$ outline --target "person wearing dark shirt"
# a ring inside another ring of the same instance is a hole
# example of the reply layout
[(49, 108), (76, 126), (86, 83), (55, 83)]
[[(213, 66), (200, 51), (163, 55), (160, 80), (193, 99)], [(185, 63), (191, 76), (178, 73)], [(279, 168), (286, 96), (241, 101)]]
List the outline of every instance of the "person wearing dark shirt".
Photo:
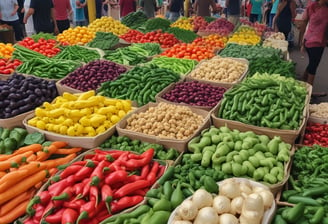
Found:
[(211, 16), (211, 14), (210, 7), (211, 7), (213, 12), (216, 12), (216, 5), (214, 1), (215, 0), (196, 0), (194, 6), (195, 11), (197, 16), (203, 16), (203, 17), (207, 16)]
[(181, 15), (182, 10), (183, 12), (183, 7), (184, 1), (182, 0), (170, 0), (168, 5), (169, 15), (169, 19), (171, 22), (175, 22)]
[(228, 21), (229, 21), (235, 25), (239, 22), (241, 8), (241, 4), (240, 0), (226, 0), (227, 15)]
[(47, 33), (51, 33), (58, 34), (58, 29), (55, 16), (54, 7), (52, 0), (31, 0), (30, 7), (27, 13), (24, 18), (24, 23), (26, 24), (28, 18), (33, 14), (33, 18), (34, 28), (36, 32), (37, 33), (42, 32)]

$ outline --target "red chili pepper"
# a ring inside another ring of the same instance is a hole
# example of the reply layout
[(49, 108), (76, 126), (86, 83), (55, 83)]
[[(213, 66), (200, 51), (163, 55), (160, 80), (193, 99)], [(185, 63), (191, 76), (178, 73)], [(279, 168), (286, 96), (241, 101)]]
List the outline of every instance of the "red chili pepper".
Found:
[(105, 179), (105, 183), (109, 185), (115, 184), (116, 183), (125, 181), (128, 175), (129, 174), (125, 171), (123, 170), (119, 170), (109, 174)]
[(78, 172), (82, 167), (81, 165), (71, 165), (67, 167), (60, 175), (61, 179), (63, 179), (71, 175), (72, 174), (74, 174)]
[(141, 179), (146, 179), (146, 178), (149, 173), (150, 169), (150, 165), (148, 164), (144, 166), (141, 171), (141, 175), (139, 175), (143, 178)]
[(61, 224), (75, 224), (76, 221), (79, 215), (79, 213), (75, 210), (70, 208), (66, 208), (63, 213), (62, 216), (61, 220)]
[(93, 200), (97, 202), (95, 203), (98, 204), (99, 198), (99, 190), (97, 186), (92, 186), (90, 187), (89, 196), (89, 200)]
[(72, 199), (71, 201), (66, 201), (63, 203), (63, 207), (69, 208), (77, 210), (79, 210), (82, 205), (86, 203), (86, 201), (82, 199), (74, 199), (76, 198)]
[(164, 174), (165, 170), (165, 166), (160, 165), (159, 168), (158, 172), (157, 173), (156, 179), (158, 179)]
[(110, 165), (110, 163), (104, 160), (102, 161), (101, 161), (93, 171), (91, 174), (91, 177), (97, 176), (101, 181), (104, 177), (103, 170), (106, 166)]
[(138, 195), (134, 195), (136, 196), (126, 196), (121, 198), (117, 201), (113, 201), (111, 205), (111, 210), (112, 214), (118, 213), (119, 212), (127, 208), (132, 207), (136, 205), (141, 202), (144, 198), (145, 197)]
[(52, 202), (51, 200), (47, 206), (46, 206), (42, 212), (40, 210), (40, 213), (35, 215), (36, 216), (39, 218), (39, 216), (41, 221), (41, 218), (46, 216), (50, 214), (51, 214), (55, 207), (54, 206), (53, 200)]
[(113, 192), (110, 186), (105, 184), (101, 187), (101, 195), (102, 201), (104, 201), (108, 210), (109, 212), (110, 210), (110, 204), (112, 200)]
[[(43, 213), (45, 209), (45, 207), (40, 204), (38, 204), (33, 208), (35, 209), (35, 213), (34, 214), (33, 219), (37, 220), (38, 222), (39, 223), (42, 217)], [(51, 203), (50, 201), (49, 203)]]
[(93, 218), (97, 218), (97, 221), (100, 222), (112, 216), (112, 214), (111, 214), (106, 210), (102, 210), (104, 211), (99, 212), (96, 217)]
[(132, 191), (133, 195), (136, 195), (145, 196), (147, 192), (149, 189), (150, 188), (145, 188), (143, 189), (139, 189), (133, 192)]
[(35, 221), (31, 218), (33, 217), (30, 217), (26, 219), (23, 221), (23, 224), (37, 224), (40, 223)]
[(79, 182), (81, 183), (76, 183), (73, 187), (73, 192), (77, 195), (82, 194), (83, 190), (84, 187), (86, 182), (85, 183), (83, 182)]
[(79, 224), (81, 220), (85, 219), (89, 219), (93, 217), (96, 213), (96, 201), (92, 200), (93, 201), (90, 201), (81, 206), (80, 210), (80, 214), (77, 219), (77, 222), (75, 223)]
[(142, 176), (135, 175), (131, 175), (129, 176), (125, 179), (124, 183), (128, 183), (135, 182), (136, 181), (146, 179), (141, 177)]
[(91, 180), (92, 182), (91, 178), (88, 178), (84, 187), (82, 193), (79, 197), (80, 198), (84, 197), (89, 194), (90, 189), (91, 185)]
[(145, 166), (145, 165), (150, 163), (154, 155), (154, 149), (151, 148), (141, 154), (141, 159), (131, 159), (127, 161), (122, 163), (122, 165), (126, 166), (129, 169), (134, 169), (139, 168)]
[(76, 181), (74, 175), (71, 175), (71, 176), (53, 184), (48, 187), (48, 189), (49, 193), (53, 196), (57, 196), (58, 195), (67, 187), (73, 185)]
[(46, 216), (45, 221), (50, 224), (54, 224), (62, 222), (61, 221), (62, 216), (64, 212), (65, 208), (62, 208), (58, 210), (54, 213), (50, 215)]
[(86, 160), (93, 160), (93, 159), (95, 155), (96, 154), (88, 154), (84, 156), (84, 160), (86, 163)]
[(115, 192), (114, 191), (113, 198), (121, 198), (139, 189), (142, 189), (151, 186), (151, 183), (147, 180), (138, 180), (138, 181), (131, 183), (129, 183), (123, 186)]
[(46, 191), (43, 191), (37, 195), (40, 197), (40, 203), (41, 205), (45, 205), (49, 203), (51, 199), (52, 196), (51, 195), (49, 192), (50, 191), (44, 190)]
[(78, 181), (80, 181), (90, 176), (92, 172), (94, 169), (94, 168), (98, 163), (99, 162), (89, 161), (88, 161), (86, 165), (80, 169), (77, 173), (74, 174), (75, 179)]
[(157, 173), (159, 169), (159, 163), (155, 161), (154, 161), (152, 165), (152, 167), (146, 179), (147, 180), (152, 184), (154, 184), (156, 180)]

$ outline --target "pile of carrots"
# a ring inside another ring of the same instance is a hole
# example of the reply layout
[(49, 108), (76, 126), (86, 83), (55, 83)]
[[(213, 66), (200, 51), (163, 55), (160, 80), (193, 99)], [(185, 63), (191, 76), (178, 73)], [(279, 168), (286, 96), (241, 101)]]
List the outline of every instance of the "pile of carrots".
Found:
[[(8, 155), (0, 154), (0, 223), (10, 223), (25, 214), (26, 209), (29, 201), (40, 187), (53, 175), (58, 171), (57, 167), (68, 163), (78, 155), (76, 154), (83, 149), (78, 147), (74, 148), (64, 148), (68, 146), (66, 142), (56, 141), (45, 147), (39, 144), (34, 144), (17, 149), (13, 154)], [(51, 155), (56, 155), (56, 158), (51, 159)]]

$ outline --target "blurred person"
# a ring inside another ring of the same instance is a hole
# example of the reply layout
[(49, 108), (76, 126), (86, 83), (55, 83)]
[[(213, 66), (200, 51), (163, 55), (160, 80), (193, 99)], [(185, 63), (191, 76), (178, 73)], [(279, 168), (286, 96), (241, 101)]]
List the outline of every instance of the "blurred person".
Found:
[(254, 23), (255, 22), (260, 21), (262, 16), (262, 10), (263, 0), (251, 0), (251, 3), (252, 7), (250, 17), (250, 21)]
[(264, 4), (263, 9), (263, 13), (262, 22), (268, 26), (269, 26), (270, 16), (271, 11), (272, 7), (272, 1), (270, 0), (266, 0), (266, 2)]
[(75, 26), (85, 26), (86, 24), (85, 9), (87, 4), (86, 0), (76, 0), (73, 9), (74, 7), (74, 16)]
[(273, 24), (273, 20), (276, 14), (278, 8), (279, 0), (273, 0), (272, 8), (270, 12), (269, 22), (269, 26), (270, 28), (274, 28)]
[[(317, 1), (309, 3), (303, 16), (303, 23), (300, 29), (300, 37), (302, 41), (302, 46), (301, 51), (306, 50), (309, 60), (308, 65), (303, 75), (303, 80), (309, 84), (313, 85), (318, 66), (319, 66), (324, 50), (327, 45), (328, 37), (328, 0), (317, 0)], [(313, 93), (314, 96), (322, 95), (326, 95), (326, 93)]]
[(52, 0), (31, 0), (29, 9), (24, 18), (24, 23), (26, 24), (29, 17), (33, 15), (33, 22), (36, 33), (42, 32), (47, 33), (54, 33), (56, 36), (58, 33), (58, 29), (55, 16), (54, 7)]
[[(31, 17), (29, 17), (25, 25), (26, 36), (30, 36), (34, 34), (35, 32), (33, 21), (33, 18)], [(30, 4), (31, 0), (25, 0), (24, 3), (24, 12), (27, 12), (29, 9)], [(24, 22), (24, 17), (23, 19), (23, 24)]]
[(18, 41), (22, 40), (24, 37), (23, 33), (17, 12), (17, 11), (19, 7), (17, 0), (0, 0), (0, 19), (1, 23), (6, 24), (13, 27), (14, 32), (15, 36), (15, 40)]
[(23, 22), (25, 12), (24, 5), (24, 0), (17, 0), (18, 4), (19, 7), (17, 11), (20, 23), (20, 24), (23, 34), (24, 38), (26, 36), (26, 32), (25, 25)]
[(120, 17), (124, 17), (125, 16), (132, 12), (135, 12), (136, 10), (136, 4), (137, 4), (136, 0), (119, 0), (120, 12)]
[(157, 9), (157, 4), (156, 0), (140, 0), (140, 6), (142, 11), (144, 11), (144, 12), (148, 18), (153, 18), (155, 17), (155, 13)]
[(72, 13), (72, 8), (70, 2), (70, 0), (53, 0), (54, 7), (55, 11), (55, 15), (59, 33), (63, 33), (62, 32), (70, 27), (70, 24), (69, 17)]
[(229, 21), (235, 25), (237, 25), (239, 23), (241, 8), (241, 1), (239, 0), (226, 0), (227, 16), (228, 21)]
[(247, 0), (246, 5), (246, 17), (250, 18), (252, 7), (251, 0)]
[(196, 13), (197, 16), (201, 16), (203, 17), (207, 16), (211, 16), (211, 12), (210, 8), (211, 8), (213, 13), (215, 13), (217, 9), (216, 8), (216, 4), (214, 0), (196, 0), (194, 4), (194, 9)]
[(296, 16), (296, 5), (295, 0), (280, 0), (279, 4), (278, 5), (277, 12), (274, 18), (275, 31), (277, 32), (281, 32), (285, 35), (285, 39), (287, 40), (292, 26), (292, 21)]
[(96, 15), (96, 18), (101, 18), (102, 16), (103, 2), (103, 0), (95, 0)]
[(181, 11), (182, 13), (184, 9), (184, 0), (169, 0), (168, 8), (169, 12), (169, 19), (171, 22), (175, 22), (181, 15)]

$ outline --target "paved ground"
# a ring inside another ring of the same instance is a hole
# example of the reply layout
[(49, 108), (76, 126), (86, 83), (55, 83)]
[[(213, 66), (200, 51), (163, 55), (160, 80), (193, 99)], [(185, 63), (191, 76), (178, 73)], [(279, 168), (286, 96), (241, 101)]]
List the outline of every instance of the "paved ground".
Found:
[[(313, 88), (313, 92), (327, 92), (328, 94), (328, 49), (326, 48), (325, 47), (324, 53), (319, 66)], [(295, 63), (296, 61), (296, 70), (297, 78), (299, 78), (303, 73), (308, 63), (308, 57), (306, 53), (301, 53), (299, 49), (296, 47), (290, 51), (290, 57)], [(327, 102), (328, 102), (328, 95), (324, 97), (312, 98), (312, 103)]]

